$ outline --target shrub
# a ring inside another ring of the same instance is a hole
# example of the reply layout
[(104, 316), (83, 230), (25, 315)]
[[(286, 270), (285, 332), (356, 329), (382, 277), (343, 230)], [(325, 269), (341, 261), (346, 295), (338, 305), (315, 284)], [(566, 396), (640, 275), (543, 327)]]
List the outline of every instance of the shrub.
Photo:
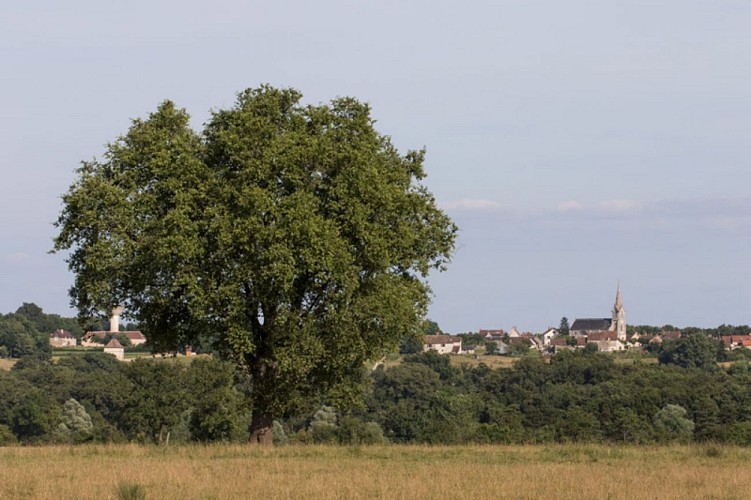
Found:
[(16, 437), (8, 426), (0, 424), (0, 446), (11, 445), (18, 443)]
[(694, 426), (694, 422), (686, 417), (687, 412), (682, 406), (669, 404), (656, 413), (654, 419), (654, 423), (659, 439), (663, 441), (679, 441), (683, 442), (690, 441), (693, 436)]
[(274, 445), (281, 445), (286, 444), (290, 441), (286, 434), (284, 428), (280, 422), (274, 419), (272, 426), (273, 440)]
[(144, 500), (146, 497), (146, 493), (145, 489), (142, 485), (135, 483), (119, 483), (116, 489), (117, 498), (121, 500)]
[(337, 440), (337, 429), (338, 429), (336, 412), (334, 408), (329, 406), (323, 406), (315, 413), (309, 427), (310, 432), (315, 443), (330, 443)]

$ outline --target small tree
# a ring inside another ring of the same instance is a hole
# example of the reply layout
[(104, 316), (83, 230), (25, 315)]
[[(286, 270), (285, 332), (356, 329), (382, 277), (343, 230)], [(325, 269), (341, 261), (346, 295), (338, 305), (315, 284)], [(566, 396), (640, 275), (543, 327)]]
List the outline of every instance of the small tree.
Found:
[(657, 412), (654, 417), (654, 423), (658, 438), (662, 441), (677, 441), (686, 442), (692, 440), (695, 423), (686, 417), (687, 412), (684, 408), (678, 405), (669, 404)]
[(561, 319), (559, 327), (559, 335), (564, 336), (568, 336), (570, 332), (569, 322), (568, 321), (567, 317), (563, 316)]
[(685, 336), (674, 342), (666, 341), (663, 345), (658, 357), (660, 364), (674, 364), (686, 368), (700, 368), (705, 370), (712, 371), (717, 369), (717, 358), (722, 349), (721, 345), (718, 341), (711, 339), (706, 335), (702, 333), (694, 333)]
[(6, 425), (0, 424), (0, 446), (13, 445), (17, 443), (17, 440), (11, 429)]
[(334, 442), (337, 438), (337, 433), (338, 425), (336, 411), (333, 407), (327, 406), (323, 406), (315, 413), (309, 427), (310, 432), (315, 442), (323, 443)]
[(94, 427), (90, 416), (82, 405), (72, 397), (65, 402), (60, 416), (60, 420), (55, 433), (58, 438), (64, 441), (80, 442), (88, 439), (92, 436)]
[(488, 355), (493, 355), (498, 354), (499, 350), (499, 347), (497, 343), (493, 341), (485, 341), (485, 349), (486, 349), (485, 353)]

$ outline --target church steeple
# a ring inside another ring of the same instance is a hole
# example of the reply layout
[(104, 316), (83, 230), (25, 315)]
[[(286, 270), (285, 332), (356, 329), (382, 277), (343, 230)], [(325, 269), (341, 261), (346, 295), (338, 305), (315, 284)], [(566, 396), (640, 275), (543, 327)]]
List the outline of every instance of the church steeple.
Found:
[(612, 312), (612, 317), (611, 330), (616, 331), (618, 339), (625, 342), (626, 340), (626, 326), (625, 309), (622, 302), (620, 287), (620, 282), (617, 288), (615, 303)]

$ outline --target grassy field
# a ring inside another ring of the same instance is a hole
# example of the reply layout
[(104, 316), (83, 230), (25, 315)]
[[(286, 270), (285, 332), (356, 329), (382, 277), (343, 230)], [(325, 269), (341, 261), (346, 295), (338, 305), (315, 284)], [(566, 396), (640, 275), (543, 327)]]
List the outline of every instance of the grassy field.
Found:
[(454, 498), (559, 498), (563, 499), (640, 498), (678, 499), (689, 498), (741, 499), (751, 497), (751, 473), (746, 465), (751, 461), (751, 449), (713, 446), (624, 447), (589, 445), (523, 446), (467, 446), (445, 447), (403, 446), (345, 447), (289, 446), (265, 450), (241, 445), (184, 446), (164, 447), (129, 445), (89, 445), (76, 447), (0, 447), (0, 498), (67, 499), (140, 498), (121, 494), (129, 489), (146, 493), (143, 498), (217, 499), (240, 498), (387, 498), (391, 499)]

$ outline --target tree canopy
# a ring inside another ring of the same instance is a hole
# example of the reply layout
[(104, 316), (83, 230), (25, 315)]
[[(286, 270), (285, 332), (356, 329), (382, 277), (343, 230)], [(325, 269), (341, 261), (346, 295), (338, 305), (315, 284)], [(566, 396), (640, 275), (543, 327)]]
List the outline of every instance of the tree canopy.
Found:
[(437, 206), (431, 193), (422, 185), (424, 150), (399, 153), (387, 137), (377, 132), (368, 105), (351, 98), (338, 98), (327, 104), (302, 106), (300, 92), (266, 86), (241, 92), (233, 108), (215, 111), (200, 135), (190, 128), (188, 114), (167, 100), (145, 120), (135, 120), (129, 131), (110, 145), (102, 159), (82, 163), (77, 179), (63, 198), (64, 207), (58, 219), (55, 251), (69, 251), (67, 263), (76, 276), (70, 297), (83, 318), (123, 305), (156, 350), (168, 350), (206, 338), (249, 373), (253, 407), (253, 440), (269, 443), (273, 416), (284, 415), (313, 393), (337, 403), (357, 396), (364, 361), (380, 357), (421, 324), (429, 299), (428, 272), (449, 262), (457, 228)]

